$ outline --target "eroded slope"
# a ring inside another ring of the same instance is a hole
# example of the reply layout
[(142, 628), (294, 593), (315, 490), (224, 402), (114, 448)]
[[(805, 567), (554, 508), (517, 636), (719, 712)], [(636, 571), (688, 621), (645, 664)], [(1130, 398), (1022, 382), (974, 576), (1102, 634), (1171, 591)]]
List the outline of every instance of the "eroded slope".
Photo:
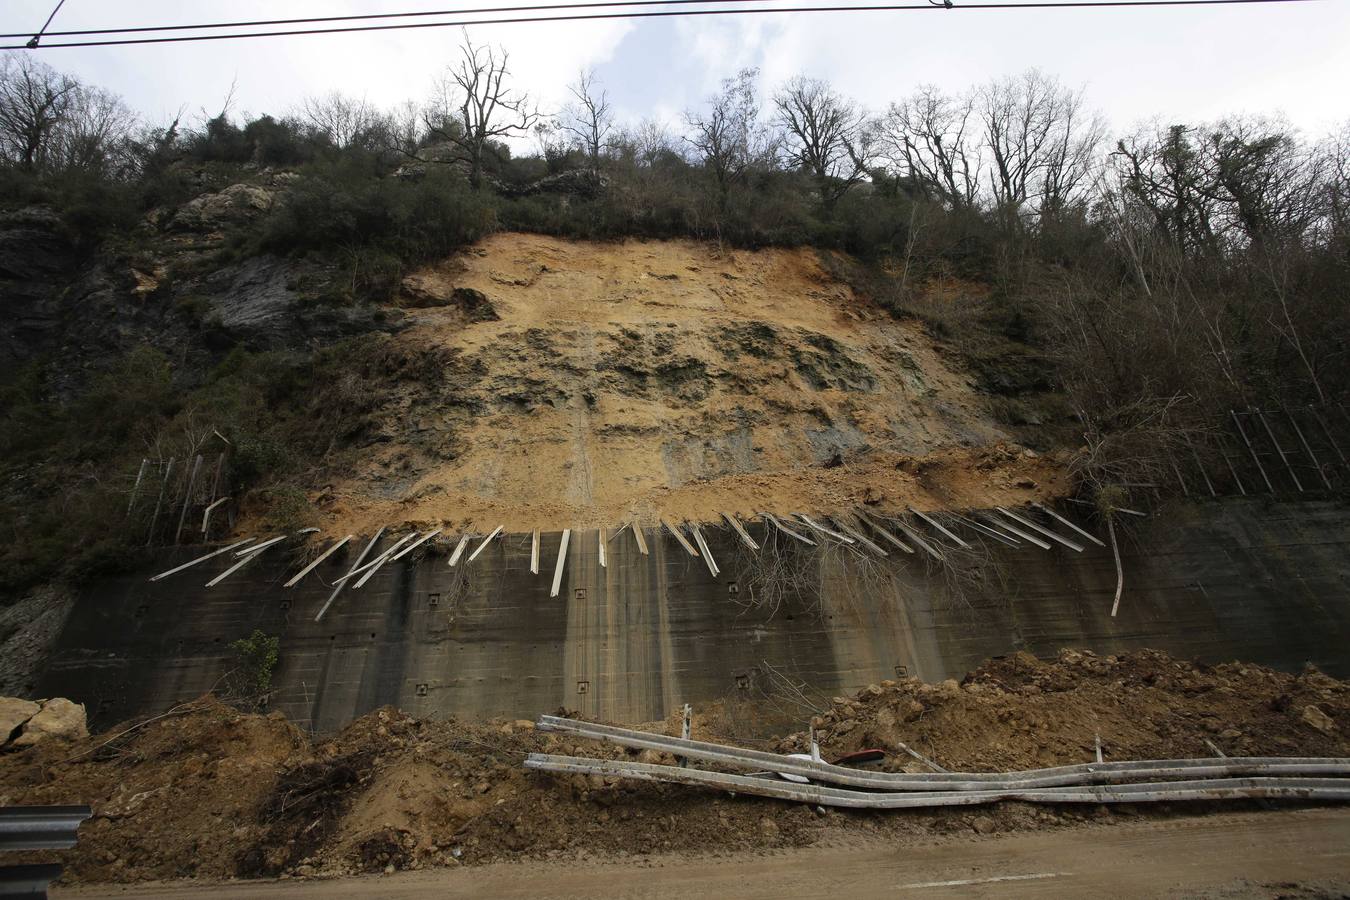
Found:
[(732, 251), (692, 242), (587, 243), (504, 233), (404, 281), (413, 324), (396, 340), (439, 361), (439, 386), (398, 395), (381, 411), (382, 428), (356, 478), (333, 487), (328, 506), (335, 524), (358, 529), (404, 519), (469, 521), (518, 529), (617, 524), (634, 517), (714, 518), (719, 511), (833, 511), (861, 501), (967, 506), (1018, 500), (1056, 480), (1054, 467), (1009, 448), (967, 376), (953, 369), (916, 324), (897, 321), (827, 275), (813, 250)]

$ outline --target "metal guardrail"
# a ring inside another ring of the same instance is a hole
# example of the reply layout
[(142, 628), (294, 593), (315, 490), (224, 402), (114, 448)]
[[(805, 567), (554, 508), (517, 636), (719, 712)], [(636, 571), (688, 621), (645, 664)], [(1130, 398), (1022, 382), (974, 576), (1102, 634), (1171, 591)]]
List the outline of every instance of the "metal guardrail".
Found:
[(0, 866), (0, 900), (37, 900), (47, 896), (47, 885), (61, 877), (61, 866), (52, 863), (48, 864), (13, 866)]
[(530, 754), (524, 765), (532, 770), (687, 784), (825, 806), (851, 808), (894, 809), (978, 805), (1011, 799), (1034, 803), (1087, 803), (1098, 804), (1205, 800), (1259, 799), (1310, 801), (1350, 801), (1350, 780), (1305, 778), (1268, 778), (1210, 779), (1118, 785), (1085, 785), (1045, 789), (912, 791), (868, 792), (811, 784), (799, 784), (768, 777), (737, 775), (661, 765), (536, 754)]
[(1007, 773), (900, 773), (868, 772), (811, 760), (793, 759), (777, 754), (667, 736), (553, 716), (539, 716), (538, 731), (570, 734), (638, 749), (650, 749), (700, 761), (748, 771), (768, 770), (856, 788), (895, 791), (935, 791), (1039, 790), (1058, 787), (1175, 778), (1275, 777), (1350, 776), (1350, 757), (1240, 757), (1088, 763)]
[[(76, 846), (78, 826), (93, 814), (88, 805), (73, 806), (0, 807), (0, 851), (15, 851), (67, 849)], [(58, 864), (28, 864), (0, 867), (0, 900), (36, 900), (47, 897), (47, 886), (62, 874), (62, 866)]]
[(50, 883), (61, 875), (62, 867), (58, 864), (31, 864), (23, 865), (0, 867), (0, 900), (39, 900), (47, 896), (47, 888)]
[(77, 841), (77, 829), (81, 823), (92, 815), (92, 808), (86, 805), (75, 806), (64, 806), (0, 807), (0, 851), (14, 851), (48, 849), (67, 849), (75, 846)]

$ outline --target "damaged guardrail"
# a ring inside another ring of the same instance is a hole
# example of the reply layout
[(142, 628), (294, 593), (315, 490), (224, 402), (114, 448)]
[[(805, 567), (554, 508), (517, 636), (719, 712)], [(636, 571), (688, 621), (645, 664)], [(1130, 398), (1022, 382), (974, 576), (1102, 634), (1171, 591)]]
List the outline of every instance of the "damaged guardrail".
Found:
[(1007, 773), (900, 773), (866, 772), (822, 762), (544, 715), (536, 727), (541, 731), (570, 734), (637, 749), (649, 749), (728, 768), (795, 775), (826, 784), (785, 782), (775, 775), (742, 775), (665, 765), (531, 753), (524, 765), (534, 770), (696, 785), (826, 806), (891, 809), (982, 804), (1008, 799), (1037, 803), (1126, 803), (1189, 800), (1259, 799), (1350, 802), (1350, 758), (1298, 758), (1266, 757), (1099, 762)]
[(764, 769), (852, 787), (876, 790), (931, 790), (938, 787), (948, 790), (1029, 789), (1086, 784), (1100, 784), (1177, 777), (1208, 778), (1241, 776), (1350, 776), (1350, 757), (1239, 757), (1087, 763), (1007, 773), (902, 773), (868, 772), (823, 762), (792, 758), (772, 753), (668, 736), (547, 715), (538, 717), (537, 730), (544, 732), (565, 733), (637, 749), (649, 749), (750, 772)]
[(771, 777), (736, 775), (662, 765), (599, 760), (531, 753), (524, 765), (530, 769), (560, 773), (593, 775), (687, 784), (825, 806), (851, 808), (894, 809), (978, 805), (1005, 800), (1018, 800), (1034, 803), (1086, 803), (1099, 804), (1199, 800), (1253, 799), (1350, 802), (1350, 782), (1333, 779), (1273, 778), (1211, 779), (1119, 785), (1090, 785), (1032, 790), (970, 790), (873, 792), (787, 782)]

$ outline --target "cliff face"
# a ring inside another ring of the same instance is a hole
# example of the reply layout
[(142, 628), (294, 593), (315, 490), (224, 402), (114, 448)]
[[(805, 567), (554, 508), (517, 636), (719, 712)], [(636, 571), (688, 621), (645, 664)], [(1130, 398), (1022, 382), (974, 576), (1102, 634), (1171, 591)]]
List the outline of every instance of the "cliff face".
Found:
[(395, 343), (407, 354), (434, 361), (427, 375), (389, 390), (351, 477), (335, 483), (325, 498), (328, 523), (336, 532), (370, 529), (404, 518), (532, 529), (581, 525), (616, 526), (632, 518), (716, 520), (721, 511), (835, 511), (862, 502), (978, 505), (1016, 501), (1052, 474), (1044, 462), (1005, 451), (1010, 437), (993, 420), (974, 382), (913, 322), (901, 322), (826, 273), (813, 249), (732, 251), (687, 241), (594, 243), (504, 232), (406, 278), (399, 302), (410, 309)]
[(284, 193), (284, 184), (270, 188), (238, 183), (218, 191), (207, 191), (179, 207), (153, 211), (139, 226), (90, 253), (74, 245), (60, 217), (48, 209), (33, 206), (0, 214), (0, 367), (11, 372), (34, 360), (59, 363), (50, 369), (51, 387), (59, 396), (75, 393), (87, 378), (137, 346), (147, 344), (165, 352), (176, 364), (177, 376), (188, 383), (234, 346), (252, 350), (301, 350), (320, 346), (350, 335), (393, 326), (399, 316), (377, 315), (375, 307), (326, 303), (323, 298), (337, 275), (332, 265), (261, 254), (241, 257), (226, 251)]
[[(1017, 504), (1061, 492), (1065, 475), (1057, 459), (1024, 452), (991, 413), (987, 386), (915, 320), (899, 318), (831, 273), (846, 267), (810, 248), (738, 250), (688, 240), (597, 243), (502, 231), (430, 265), (392, 277), (399, 261), (357, 290), (357, 273), (370, 262), (327, 246), (285, 257), (264, 251), (303, 195), (288, 174), (256, 171), (247, 183), (200, 181), (191, 200), (151, 212), (92, 251), (75, 241), (58, 215), (32, 207), (0, 216), (0, 367), (23, 378), (1, 415), (23, 439), (7, 465), (0, 524), (33, 537), (0, 559), (13, 574), (1, 587), (30, 588), (63, 573), (128, 562), (135, 548), (175, 539), (133, 488), (149, 460), (170, 504), (196, 511), (220, 497), (232, 501), (215, 525), (243, 535), (313, 526), (338, 535), (413, 522), (520, 530), (618, 526), (634, 520), (719, 520), (722, 513), (841, 513), (864, 503), (882, 513)], [(204, 487), (171, 460), (195, 459), (208, 439), (220, 474)], [(971, 299), (942, 293), (931, 302), (959, 304)]]

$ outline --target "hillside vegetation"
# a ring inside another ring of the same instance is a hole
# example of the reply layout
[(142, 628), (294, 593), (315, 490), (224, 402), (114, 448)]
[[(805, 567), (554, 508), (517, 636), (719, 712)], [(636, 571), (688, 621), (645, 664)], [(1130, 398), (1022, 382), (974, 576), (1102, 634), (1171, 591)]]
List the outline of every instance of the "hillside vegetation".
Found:
[[(1340, 402), (1346, 393), (1350, 318), (1350, 129), (1323, 141), (1302, 136), (1278, 118), (1240, 117), (1213, 122), (1155, 123), (1113, 133), (1083, 95), (1036, 71), (955, 93), (919, 86), (883, 110), (865, 111), (823, 82), (796, 78), (761, 97), (755, 72), (741, 72), (678, 123), (616, 123), (601, 85), (583, 76), (567, 109), (540, 113), (512, 83), (503, 57), (465, 42), (432, 101), (386, 113), (334, 94), (284, 115), (241, 118), (225, 108), (196, 122), (151, 126), (135, 118), (116, 97), (19, 55), (0, 69), (0, 568), (0, 596), (134, 562), (147, 528), (127, 502), (139, 461), (230, 448), (230, 480), (244, 513), (275, 529), (313, 522), (312, 495), (353, 466), (354, 448), (368, 445), (399, 385), (434, 385), (454, 367), (445, 350), (397, 338), (422, 322), (408, 283), (480, 239), (505, 231), (593, 241), (675, 239), (707, 242), (713, 250), (807, 247), (853, 298), (923, 330), (980, 393), (990, 423), (1028, 446), (1074, 450), (1077, 489), (1090, 496), (1156, 480), (1161, 450), (1237, 406)], [(461, 102), (485, 70), (503, 75), (492, 118)]]

